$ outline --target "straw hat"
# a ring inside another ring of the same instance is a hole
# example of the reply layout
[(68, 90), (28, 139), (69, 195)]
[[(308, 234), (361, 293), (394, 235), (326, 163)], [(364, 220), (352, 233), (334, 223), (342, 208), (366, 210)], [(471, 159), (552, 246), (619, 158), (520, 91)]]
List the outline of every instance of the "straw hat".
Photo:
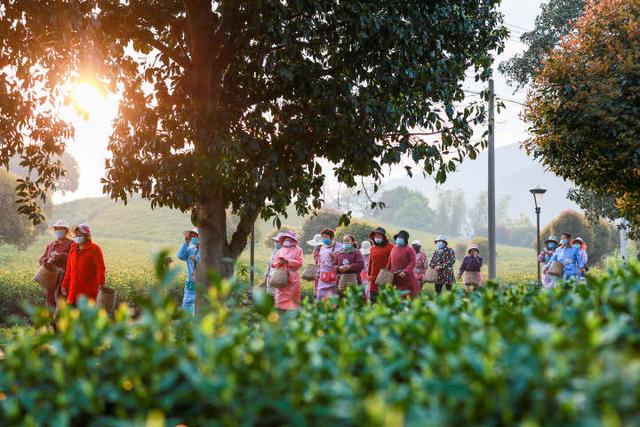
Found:
[(320, 234), (323, 235), (327, 235), (331, 237), (333, 239), (335, 236), (335, 230), (334, 230), (330, 228), (326, 228), (322, 230)]
[(369, 255), (372, 247), (372, 243), (367, 240), (364, 240), (361, 245), (360, 252), (364, 255)]
[(310, 246), (314, 247), (321, 246), (323, 243), (321, 234), (315, 234), (312, 240), (307, 241), (306, 243)]
[(579, 244), (583, 245), (585, 244), (584, 240), (580, 237), (576, 237), (572, 239), (571, 244), (575, 243), (576, 242), (581, 243)]
[(448, 243), (447, 237), (443, 235), (439, 235), (434, 241), (434, 243), (436, 243), (440, 241), (447, 243)]
[(469, 246), (468, 253), (472, 252), (471, 251), (471, 250), (475, 250), (479, 252), (479, 248), (477, 244), (473, 244)]
[(65, 220), (61, 219), (60, 219), (50, 226), (51, 229), (56, 228), (66, 228), (68, 231), (70, 228), (68, 224)]

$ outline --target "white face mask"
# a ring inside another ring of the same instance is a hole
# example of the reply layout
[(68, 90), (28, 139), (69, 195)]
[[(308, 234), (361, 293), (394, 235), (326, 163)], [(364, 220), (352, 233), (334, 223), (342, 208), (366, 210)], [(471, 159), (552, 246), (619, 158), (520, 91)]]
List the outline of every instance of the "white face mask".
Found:
[(60, 239), (66, 236), (66, 231), (64, 230), (56, 230), (55, 229), (54, 234), (56, 238), (56, 239)]
[(75, 236), (74, 239), (75, 243), (80, 244), (84, 243), (85, 239), (85, 237), (83, 236)]

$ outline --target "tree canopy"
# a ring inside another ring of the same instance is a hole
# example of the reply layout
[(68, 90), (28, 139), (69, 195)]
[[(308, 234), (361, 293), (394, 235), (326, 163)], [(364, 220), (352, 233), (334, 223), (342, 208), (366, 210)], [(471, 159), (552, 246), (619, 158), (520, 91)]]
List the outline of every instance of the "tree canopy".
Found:
[(633, 233), (637, 235), (640, 218), (640, 202), (636, 191), (640, 184), (640, 160), (637, 155), (640, 145), (638, 137), (640, 130), (640, 90), (638, 44), (640, 40), (640, 1), (603, 0), (587, 3), (585, 15), (578, 20), (574, 31), (564, 38), (545, 64), (530, 93), (524, 117), (531, 123), (529, 130), (532, 136), (525, 144), (526, 149), (557, 175), (571, 180), (584, 189), (615, 197), (621, 214), (631, 222)]
[[(480, 81), (489, 78), (493, 51), (501, 51), (505, 34), (496, 0), (425, 1), (266, 1), (148, 0), (125, 3), (117, 0), (73, 2), (58, 0), (5, 1), (0, 14), (0, 87), (1, 164), (17, 154), (41, 173), (37, 182), (24, 182), (19, 193), (25, 211), (36, 212), (36, 200), (63, 169), (52, 157), (61, 154), (73, 131), (56, 112), (67, 88), (79, 80), (98, 83), (122, 97), (109, 146), (114, 157), (107, 162), (104, 190), (114, 198), (125, 200), (136, 192), (155, 205), (195, 211), (200, 230), (203, 266), (225, 269), (221, 260), (236, 257), (245, 246), (254, 219), (281, 214), (293, 202), (299, 214), (321, 207), (325, 173), (317, 160), (322, 157), (336, 165), (332, 171), (339, 181), (354, 187), (357, 175), (379, 179), (384, 165), (398, 164), (406, 154), (441, 183), (465, 156), (475, 157), (482, 144), (471, 142), (472, 128), (486, 119), (482, 102), (456, 107), (465, 98), (461, 83), (470, 69)], [(231, 239), (226, 238), (225, 211), (229, 207), (240, 219)], [(437, 135), (435, 140), (424, 141), (424, 135)]]

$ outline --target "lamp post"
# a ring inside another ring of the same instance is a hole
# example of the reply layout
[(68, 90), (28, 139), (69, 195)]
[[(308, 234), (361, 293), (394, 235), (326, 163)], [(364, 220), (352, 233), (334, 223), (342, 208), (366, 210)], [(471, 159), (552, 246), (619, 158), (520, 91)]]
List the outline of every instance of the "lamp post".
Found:
[(541, 268), (540, 264), (537, 260), (537, 256), (541, 251), (540, 223), (541, 203), (543, 196), (547, 190), (539, 187), (537, 187), (529, 190), (532, 195), (533, 195), (537, 222), (537, 249), (536, 256), (537, 272), (538, 286), (541, 286)]

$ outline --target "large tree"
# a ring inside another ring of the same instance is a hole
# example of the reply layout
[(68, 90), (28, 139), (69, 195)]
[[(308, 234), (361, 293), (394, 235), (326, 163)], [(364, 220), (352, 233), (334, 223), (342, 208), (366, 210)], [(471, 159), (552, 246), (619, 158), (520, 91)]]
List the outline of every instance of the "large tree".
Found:
[(640, 147), (640, 69), (638, 65), (640, 61), (640, 0), (602, 0), (588, 2), (584, 16), (577, 21), (574, 31), (563, 39), (558, 49), (553, 52), (534, 84), (529, 96), (525, 117), (530, 123), (531, 138), (525, 143), (526, 149), (558, 175), (571, 180), (584, 189), (616, 198), (620, 213), (631, 222), (633, 233), (637, 235), (640, 230), (640, 201), (636, 191), (640, 186), (640, 158), (638, 154)]
[[(153, 205), (194, 211), (201, 230), (202, 264), (229, 275), (233, 268), (224, 260), (236, 258), (245, 247), (251, 227), (258, 216), (268, 217), (283, 213), (292, 201), (300, 214), (321, 207), (324, 172), (317, 159), (324, 158), (336, 165), (333, 172), (339, 181), (354, 187), (357, 175), (380, 179), (383, 165), (399, 164), (407, 154), (441, 182), (464, 156), (475, 156), (481, 144), (471, 143), (472, 127), (485, 119), (484, 108), (478, 104), (456, 108), (465, 97), (461, 83), (469, 69), (482, 81), (490, 76), (491, 51), (500, 51), (505, 33), (497, 7), (499, 0), (326, 1), (156, 0), (121, 1), (5, 0), (0, 11), (0, 73), (0, 135), (2, 142), (0, 162), (17, 152), (41, 170), (42, 183), (24, 183), (21, 201), (35, 211), (34, 197), (42, 186), (54, 185), (44, 178), (60, 173), (59, 165), (48, 162), (52, 155), (61, 153), (71, 130), (56, 113), (60, 98), (73, 82), (86, 78), (120, 94), (122, 100), (109, 145), (113, 158), (108, 163), (104, 188), (113, 198), (124, 200), (138, 192)], [(234, 235), (227, 240), (225, 211), (229, 206), (240, 218)], [(419, 138), (427, 134), (439, 136), (427, 142)]]

